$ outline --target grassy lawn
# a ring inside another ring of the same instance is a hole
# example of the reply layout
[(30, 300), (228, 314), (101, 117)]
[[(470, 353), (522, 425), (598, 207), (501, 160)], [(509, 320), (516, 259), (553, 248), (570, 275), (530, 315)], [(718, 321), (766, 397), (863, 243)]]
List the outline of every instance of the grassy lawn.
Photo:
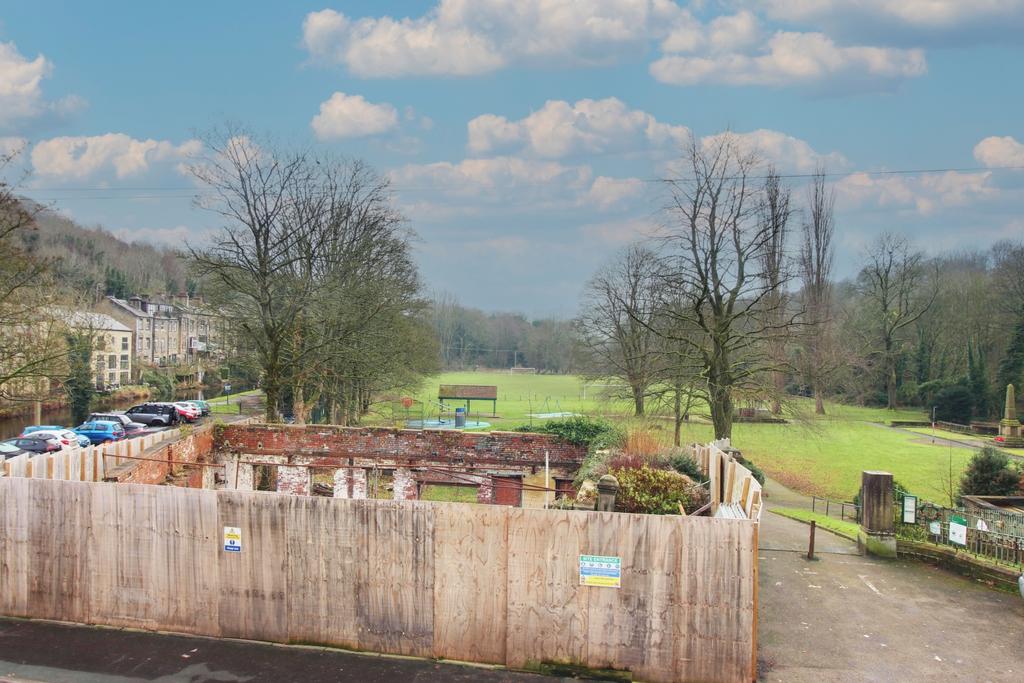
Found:
[(462, 486), (442, 485), (429, 484), (422, 487), (420, 494), (420, 499), (428, 501), (439, 502), (477, 503), (477, 489), (473, 487)]
[[(925, 420), (925, 412), (913, 409), (889, 410), (827, 403), (827, 416), (813, 416), (813, 403), (808, 399), (794, 399), (788, 407), (792, 421), (787, 424), (735, 424), (732, 443), (769, 475), (798, 492), (849, 501), (859, 488), (861, 470), (888, 470), (917, 496), (940, 503), (948, 501), (945, 491), (952, 470), (952, 478), (957, 481), (974, 451), (939, 443), (933, 444), (922, 434), (886, 428), (890, 420)], [(427, 380), (415, 397), (428, 404), (426, 418), (437, 418), (436, 398), (439, 384), (481, 384), (498, 386), (497, 417), (490, 417), (490, 405), (480, 401), (472, 406), (489, 425), (486, 430), (506, 430), (520, 425), (541, 424), (546, 420), (528, 416), (532, 413), (568, 412), (611, 417), (630, 430), (645, 430), (667, 446), (672, 440), (672, 425), (666, 411), (653, 410), (646, 418), (634, 418), (630, 401), (602, 397), (608, 389), (587, 385), (584, 398), (584, 383), (576, 376), (530, 375), (472, 371), (447, 373)], [(695, 415), (693, 422), (683, 425), (683, 443), (706, 442), (714, 436), (711, 426)], [(389, 401), (378, 404), (365, 423), (395, 425)], [(212, 402), (215, 407), (224, 401), (223, 396)], [(439, 493), (435, 495), (457, 495), (457, 492)]]
[[(1007, 448), (993, 442), (991, 436), (965, 434), (939, 429), (934, 430), (934, 436), (944, 439), (971, 444), (981, 444), (992, 445), (1007, 453), (1024, 457), (1024, 449), (1018, 448)], [(929, 438), (933, 437), (933, 431), (929, 428), (909, 428), (909, 430), (922, 435), (922, 437)]]
[(258, 389), (235, 393), (228, 396), (221, 396), (207, 401), (210, 406), (211, 414), (239, 414), (240, 410), (238, 400), (240, 397), (261, 395), (263, 393)]
[(807, 523), (814, 521), (819, 528), (826, 529), (851, 540), (857, 540), (859, 525), (854, 522), (849, 522), (829, 517), (823, 514), (795, 508), (775, 507), (768, 511), (792, 519)]

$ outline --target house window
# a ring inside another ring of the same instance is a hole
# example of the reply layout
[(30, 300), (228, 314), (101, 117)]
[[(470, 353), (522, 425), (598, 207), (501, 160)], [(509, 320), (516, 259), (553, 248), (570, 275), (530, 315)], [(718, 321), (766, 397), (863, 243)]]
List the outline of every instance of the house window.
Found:
[(114, 384), (116, 381), (117, 373), (113, 372), (109, 372), (108, 379), (108, 380), (110, 384)]
[(128, 354), (122, 354), (120, 358), (120, 362), (122, 367), (127, 367), (129, 363), (129, 358)]
[(107, 367), (110, 368), (116, 367), (117, 363), (117, 356), (112, 354), (108, 356), (107, 363)]
[(122, 336), (122, 340), (121, 349), (123, 351), (127, 351), (129, 348), (129, 339), (127, 336), (123, 337)]
[(120, 377), (120, 381), (121, 385), (127, 385), (130, 383), (129, 372), (121, 372)]

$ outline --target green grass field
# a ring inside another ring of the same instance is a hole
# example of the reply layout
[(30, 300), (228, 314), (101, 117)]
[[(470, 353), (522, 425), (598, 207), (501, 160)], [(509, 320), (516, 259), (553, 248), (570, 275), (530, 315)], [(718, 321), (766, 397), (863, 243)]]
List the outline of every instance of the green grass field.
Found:
[(769, 511), (781, 516), (808, 523), (814, 521), (816, 526), (833, 532), (848, 539), (856, 541), (858, 536), (859, 526), (856, 522), (839, 520), (823, 514), (801, 509), (782, 507), (774, 507)]
[[(788, 408), (794, 419), (788, 424), (735, 424), (732, 443), (773, 478), (801, 493), (848, 500), (858, 491), (862, 469), (881, 469), (892, 472), (894, 477), (919, 496), (939, 502), (946, 501), (950, 470), (957, 481), (973, 450), (933, 444), (922, 435), (891, 429), (884, 424), (892, 420), (925, 420), (923, 411), (910, 409), (890, 410), (828, 403), (826, 417), (813, 416), (811, 401), (796, 398)], [(486, 413), (480, 417), (491, 424), (487, 429), (498, 430), (545, 422), (528, 416), (532, 413), (570, 412), (611, 417), (629, 429), (646, 429), (667, 445), (672, 441), (672, 426), (667, 411), (654, 411), (644, 419), (633, 418), (630, 401), (602, 398), (603, 389), (588, 385), (584, 399), (584, 384), (578, 376), (514, 375), (500, 372), (453, 372), (429, 379), (415, 398), (435, 404), (439, 384), (482, 384), (498, 386), (497, 419), (489, 416), (490, 406), (482, 402), (473, 404), (473, 412)], [(683, 428), (683, 442), (708, 442), (713, 436), (711, 425), (697, 417)], [(391, 406), (380, 406), (373, 421), (390, 423)], [(435, 408), (426, 417), (437, 417)]]

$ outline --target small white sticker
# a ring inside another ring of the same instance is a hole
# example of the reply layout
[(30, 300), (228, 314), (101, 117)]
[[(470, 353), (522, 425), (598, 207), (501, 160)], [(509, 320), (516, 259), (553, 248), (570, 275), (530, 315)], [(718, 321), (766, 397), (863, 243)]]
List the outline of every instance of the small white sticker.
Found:
[(237, 527), (224, 527), (224, 550), (231, 552), (241, 552), (242, 547), (241, 534), (241, 529)]

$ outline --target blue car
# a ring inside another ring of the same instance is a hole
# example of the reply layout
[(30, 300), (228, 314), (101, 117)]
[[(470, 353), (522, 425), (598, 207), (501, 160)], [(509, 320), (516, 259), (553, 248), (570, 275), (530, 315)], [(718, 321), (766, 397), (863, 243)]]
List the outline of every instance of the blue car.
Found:
[(123, 427), (120, 423), (109, 421), (89, 421), (76, 428), (74, 432), (89, 439), (90, 443), (95, 444), (101, 444), (121, 440), (125, 438), (125, 432)]
[[(22, 433), (24, 436), (36, 431), (44, 431), (58, 432), (73, 431), (61, 426), (51, 425), (32, 425), (25, 428)], [(91, 442), (88, 438), (83, 435), (78, 435), (79, 446), (82, 447), (89, 446)]]

